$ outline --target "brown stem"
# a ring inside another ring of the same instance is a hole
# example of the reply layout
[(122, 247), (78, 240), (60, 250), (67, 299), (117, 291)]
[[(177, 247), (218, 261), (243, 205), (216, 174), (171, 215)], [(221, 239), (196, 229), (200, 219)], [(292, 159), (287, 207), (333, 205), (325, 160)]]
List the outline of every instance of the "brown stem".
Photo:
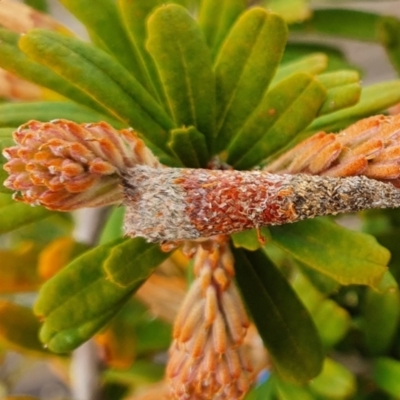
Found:
[(152, 242), (186, 240), (190, 240), (237, 232), (267, 225), (277, 225), (294, 222), (319, 216), (377, 208), (400, 207), (400, 191), (391, 184), (360, 176), (341, 178), (300, 174), (292, 175), (277, 175), (262, 171), (227, 171), (195, 169), (154, 168), (146, 166), (138, 166), (128, 170), (124, 180), (125, 202), (127, 209), (125, 220), (125, 232), (131, 236), (141, 236)]

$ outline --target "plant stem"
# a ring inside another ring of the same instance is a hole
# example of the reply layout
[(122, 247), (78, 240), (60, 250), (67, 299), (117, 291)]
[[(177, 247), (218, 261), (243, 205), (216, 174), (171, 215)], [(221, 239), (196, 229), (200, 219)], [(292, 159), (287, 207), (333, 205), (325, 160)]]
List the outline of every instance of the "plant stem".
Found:
[(141, 236), (152, 242), (190, 240), (228, 234), (267, 225), (281, 225), (319, 216), (358, 211), (374, 208), (389, 208), (400, 207), (400, 190), (391, 184), (360, 176), (341, 178), (301, 174), (291, 175), (272, 174), (264, 171), (246, 171), (166, 168), (154, 168), (146, 166), (138, 166), (128, 170), (124, 180), (125, 202), (127, 209), (125, 220), (125, 232), (131, 236)]

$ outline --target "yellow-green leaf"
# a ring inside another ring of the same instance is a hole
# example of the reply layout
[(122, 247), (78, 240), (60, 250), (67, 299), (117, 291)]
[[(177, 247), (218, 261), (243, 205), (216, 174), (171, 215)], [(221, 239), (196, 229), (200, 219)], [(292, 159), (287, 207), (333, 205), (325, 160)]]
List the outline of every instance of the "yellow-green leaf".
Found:
[(39, 29), (35, 29), (30, 31), (20, 39), (20, 46), (31, 58), (45, 65), (87, 93), (94, 99), (121, 120), (138, 130), (148, 145), (161, 153), (169, 150), (166, 145), (169, 129), (173, 128), (173, 123), (168, 115), (143, 86), (111, 56), (98, 48), (74, 38), (68, 38), (57, 33)]
[(31, 352), (42, 355), (49, 354), (40, 342), (38, 336), (40, 323), (34, 315), (31, 309), (6, 301), (0, 301), (0, 340), (5, 341), (10, 346), (20, 351)]
[(232, 165), (237, 169), (247, 169), (253, 167), (284, 146), (312, 122), (326, 97), (326, 90), (314, 77), (303, 73), (298, 73), (290, 76), (273, 87), (264, 97), (258, 106), (249, 116), (245, 124), (235, 135), (226, 150), (228, 164)]
[(378, 287), (386, 271), (390, 256), (389, 251), (379, 244), (374, 237), (360, 232), (349, 230), (325, 219), (318, 218), (288, 225), (270, 228), (273, 243), (306, 265), (334, 279), (343, 285), (358, 284)]
[(327, 358), (324, 363), (321, 374), (311, 381), (309, 386), (311, 390), (322, 398), (335, 400), (338, 399), (350, 399), (355, 394), (357, 386), (356, 378), (346, 367), (331, 359)]
[(0, 210), (0, 235), (14, 230), (31, 223), (45, 218), (53, 214), (43, 207), (33, 207), (29, 205), (22, 203), (13, 201), (5, 205), (1, 205)]
[(212, 0), (203, 0), (200, 4), (199, 17), (198, 15), (199, 24), (205, 36), (207, 43), (211, 50), (212, 57), (214, 60), (223, 41), (226, 37), (235, 21), (246, 8), (246, 1), (242, 0), (222, 0), (218, 1)]
[(80, 20), (83, 22), (88, 31), (91, 36), (93, 41), (111, 53), (127, 70), (131, 72), (135, 77), (150, 93), (155, 94), (153, 86), (142, 59), (139, 54), (135, 45), (130, 40), (123, 26), (121, 18), (114, 0), (96, 0), (95, 7), (91, 0), (60, 0), (60, 2)]
[(199, 28), (186, 9), (174, 4), (161, 6), (153, 12), (148, 21), (148, 38), (147, 47), (156, 65), (165, 93), (168, 105), (177, 127), (194, 125), (200, 133), (205, 135), (209, 150), (213, 145), (215, 130), (215, 80), (209, 51)]
[(88, 123), (106, 121), (116, 128), (122, 128), (127, 126), (122, 122), (109, 116), (102, 114), (84, 106), (69, 101), (59, 102), (37, 101), (39, 102), (30, 102), (6, 103), (0, 104), (0, 127), (17, 127), (32, 119), (44, 122), (50, 121), (56, 119), (65, 119), (80, 123)]
[(48, 344), (50, 350), (57, 352), (69, 351), (85, 341), (109, 321), (149, 276), (162, 260), (169, 256), (165, 253), (156, 255), (156, 245), (145, 243), (143, 239), (120, 239), (100, 246), (85, 253), (74, 260), (46, 283), (42, 287), (34, 310), (44, 321), (40, 336), (42, 341)]
[(387, 393), (395, 398), (398, 398), (400, 391), (400, 361), (387, 357), (380, 357), (375, 360), (373, 364), (373, 377), (378, 387), (385, 391)]
[(282, 18), (276, 14), (267, 11), (261, 8), (254, 8), (243, 13), (234, 25), (222, 46), (215, 64), (217, 103), (217, 151), (223, 150), (236, 134), (246, 121), (248, 117), (258, 105), (265, 93), (275, 73), (282, 56), (287, 36), (287, 27)]
[(186, 128), (178, 128), (171, 131), (171, 139), (169, 143), (169, 146), (177, 158), (181, 161), (184, 166), (191, 168), (205, 168), (210, 158), (205, 137), (193, 126)]
[(0, 38), (1, 42), (0, 51), (0, 67), (26, 80), (52, 90), (70, 99), (100, 111), (105, 110), (89, 96), (71, 83), (61, 77), (48, 68), (28, 58), (18, 47), (19, 35), (4, 28), (0, 28)]

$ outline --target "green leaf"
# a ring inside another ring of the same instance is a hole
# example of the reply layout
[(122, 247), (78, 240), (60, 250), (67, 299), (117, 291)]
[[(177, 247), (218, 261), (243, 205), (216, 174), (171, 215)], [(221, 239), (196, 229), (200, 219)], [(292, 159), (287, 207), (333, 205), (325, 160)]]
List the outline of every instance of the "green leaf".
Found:
[(338, 291), (340, 286), (338, 282), (327, 276), (322, 274), (315, 270), (308, 267), (301, 263), (302, 262), (297, 261), (296, 264), (300, 267), (301, 271), (319, 292), (325, 295), (329, 295), (334, 293)]
[(330, 348), (343, 338), (350, 328), (351, 319), (349, 313), (332, 300), (327, 298), (314, 287), (304, 275), (297, 273), (293, 281), (292, 285), (294, 289), (311, 314), (320, 336), (322, 342), (325, 348)]
[(367, 290), (364, 300), (362, 310), (361, 328), (364, 335), (365, 344), (370, 354), (374, 356), (386, 354), (392, 344), (396, 334), (399, 323), (400, 313), (400, 294), (398, 289), (393, 288), (381, 293), (377, 292), (371, 289)]
[(317, 80), (308, 74), (299, 73), (293, 75), (274, 86), (265, 96), (257, 108), (251, 113), (243, 127), (236, 134), (226, 150), (228, 154), (227, 163), (238, 169), (247, 169), (256, 165), (288, 143), (296, 134), (304, 129), (312, 122), (326, 97), (326, 90)]
[(378, 36), (380, 41), (385, 48), (392, 64), (400, 76), (400, 20), (396, 18), (392, 17), (383, 17), (379, 19), (378, 30)]
[(169, 145), (177, 159), (181, 161), (184, 166), (191, 168), (197, 168), (206, 167), (209, 160), (209, 154), (204, 136), (195, 127), (191, 126), (187, 128), (179, 128), (175, 129), (170, 132), (171, 138)]
[(395, 398), (398, 398), (400, 391), (400, 361), (396, 360), (386, 357), (379, 357), (373, 364), (373, 377), (377, 386), (387, 393)]
[(0, 234), (3, 234), (12, 231), (21, 227), (40, 220), (45, 218), (51, 215), (52, 213), (43, 207), (33, 207), (29, 205), (13, 201), (5, 205), (0, 205)]
[(309, 385), (310, 389), (315, 393), (325, 399), (350, 399), (355, 394), (357, 386), (356, 379), (352, 373), (342, 365), (328, 358), (325, 360), (321, 374), (311, 381)]
[(321, 33), (334, 36), (340, 36), (354, 40), (369, 41), (377, 41), (377, 25), (380, 18), (379, 14), (349, 9), (314, 9), (312, 18), (307, 20), (301, 24), (290, 26), (293, 31), (301, 31), (309, 33)]
[(46, 12), (48, 11), (48, 7), (47, 0), (24, 0), (24, 3), (37, 10), (41, 12)]
[(258, 231), (254, 229), (244, 231), (231, 234), (232, 244), (237, 248), (241, 247), (247, 250), (254, 251), (258, 249), (262, 246), (262, 241), (265, 242), (270, 239), (270, 235), (269, 231), (267, 227), (261, 227)]
[(38, 261), (39, 245), (31, 241), (26, 240), (11, 248), (6, 248), (0, 249), (0, 258), (2, 261), (0, 271), (0, 291), (1, 295), (36, 291), (41, 284), (42, 280), (38, 273), (37, 263)]
[(321, 338), (321, 340), (325, 348), (330, 348), (337, 344), (341, 340), (342, 340), (349, 330), (351, 325), (351, 318), (349, 314), (346, 310), (330, 299), (326, 299), (320, 303), (312, 315)]
[(0, 51), (0, 67), (26, 80), (52, 90), (70, 99), (100, 111), (105, 111), (100, 105), (84, 92), (56, 74), (52, 70), (37, 63), (28, 58), (18, 47), (19, 35), (4, 28), (0, 28), (0, 38), (1, 42)]
[(276, 385), (277, 377), (274, 375), (269, 375), (268, 373), (267, 380), (258, 386), (254, 388), (246, 395), (245, 400), (276, 400)]
[(138, 130), (150, 147), (168, 152), (166, 144), (168, 137), (168, 130), (173, 128), (173, 123), (165, 112), (141, 84), (108, 54), (75, 38), (67, 38), (57, 33), (39, 29), (35, 29), (23, 36), (20, 41), (21, 49), (35, 60), (44, 64), (69, 81), (87, 93), (99, 103), (108, 109), (121, 120)]
[(152, 82), (165, 109), (168, 108), (158, 72), (153, 60), (146, 48), (147, 34), (147, 19), (155, 8), (169, 2), (170, 1), (156, 0), (139, 1), (125, 0), (118, 0), (117, 3), (122, 21), (132, 43), (137, 50), (151, 78)]
[(125, 207), (121, 206), (115, 206), (111, 211), (106, 223), (105, 224), (99, 239), (99, 244), (104, 244), (113, 240), (123, 237), (124, 233), (123, 229), (123, 225), (125, 212)]
[(0, 340), (5, 342), (8, 345), (19, 351), (26, 351), (34, 353), (41, 356), (50, 354), (44, 349), (38, 338), (38, 335), (40, 324), (37, 318), (33, 315), (32, 310), (26, 307), (2, 300), (4, 301), (0, 301)]
[(180, 6), (171, 4), (158, 8), (150, 17), (148, 21), (148, 38), (147, 47), (151, 54), (157, 67), (164, 89), (171, 114), (177, 127), (194, 125), (206, 138), (209, 149), (213, 146), (215, 127), (215, 80), (209, 52), (199, 28), (186, 9)]
[(399, 102), (400, 102), (400, 80), (396, 80), (392, 81), (388, 81), (372, 85), (362, 90), (360, 100), (355, 106), (331, 113), (331, 114), (319, 117), (307, 128), (308, 135), (313, 132), (324, 130), (330, 132), (339, 130), (362, 118), (378, 113)]
[(359, 101), (361, 93), (360, 78), (357, 71), (342, 70), (319, 75), (317, 79), (321, 83), (322, 83), (327, 90), (327, 97), (318, 113), (320, 115), (328, 114), (341, 109), (349, 107), (355, 104)]
[(287, 37), (287, 27), (282, 18), (261, 8), (253, 8), (242, 14), (233, 27), (221, 48), (215, 65), (217, 102), (217, 151), (222, 151), (246, 121), (249, 114), (253, 112), (263, 97), (275, 73), (282, 56)]
[(277, 13), (283, 16), (287, 23), (299, 22), (309, 18), (311, 15), (311, 11), (309, 1), (305, 0), (284, 0), (286, 1), (278, 0), (264, 0), (264, 2), (268, 8)]
[(242, 0), (222, 0), (218, 1), (212, 0), (203, 0), (200, 4), (199, 16), (198, 17), (199, 24), (205, 36), (207, 44), (211, 50), (212, 57), (214, 60), (222, 43), (228, 34), (232, 26), (240, 15), (246, 8), (246, 1)]
[(363, 233), (349, 230), (325, 219), (317, 218), (283, 226), (270, 227), (273, 243), (306, 265), (332, 278), (343, 285), (358, 284), (378, 287), (386, 271), (390, 256), (388, 250), (378, 244), (375, 238)]
[(342, 69), (355, 68), (346, 58), (345, 54), (336, 47), (328, 45), (324, 43), (309, 43), (301, 42), (297, 43), (295, 42), (289, 42), (285, 48), (285, 52), (283, 56), (282, 61), (283, 66), (287, 63), (294, 62), (300, 58), (309, 56), (313, 55), (317, 53), (324, 54), (327, 59), (326, 67), (326, 71), (334, 71)]
[(49, 346), (50, 350), (57, 352), (63, 352), (71, 350), (88, 339), (112, 317), (149, 276), (162, 260), (166, 258), (168, 254), (157, 255), (154, 244), (144, 243), (143, 239), (120, 239), (95, 248), (74, 259), (71, 263), (43, 285), (34, 309), (35, 313), (44, 319), (40, 337)]
[(0, 127), (17, 127), (25, 123), (30, 120), (36, 120), (44, 122), (50, 121), (56, 119), (65, 119), (80, 123), (90, 123), (104, 121), (108, 122), (113, 126), (118, 129), (125, 127), (123, 123), (113, 118), (97, 112), (89, 108), (69, 101), (61, 102), (55, 102), (42, 101), (38, 102), (5, 103), (0, 104)]
[(331, 89), (350, 84), (355, 83), (359, 83), (360, 79), (359, 73), (357, 71), (347, 70), (337, 70), (339, 71), (330, 72), (319, 75), (316, 79), (322, 84), (323, 84), (326, 89)]
[(318, 374), (322, 366), (323, 355), (320, 340), (318, 334), (310, 316), (287, 281), (262, 251), (250, 252), (240, 249), (233, 248), (237, 281), (246, 303), (272, 360), (276, 371), (285, 380), (300, 383), (306, 382)]
[(163, 365), (142, 359), (138, 359), (140, 360), (135, 360), (134, 364), (128, 369), (112, 369), (108, 368), (103, 372), (102, 376), (105, 381), (109, 381), (120, 382), (124, 384), (131, 385), (140, 385), (159, 382), (161, 381), (165, 373), (165, 369)]
[(110, 249), (108, 257), (103, 261), (103, 267), (109, 281), (119, 286), (124, 287), (132, 286), (139, 287), (150, 274), (149, 269), (152, 273), (152, 269), (162, 263), (162, 262), (171, 255), (161, 250), (159, 244), (149, 243), (143, 238), (137, 238), (126, 241), (117, 246)]
[(308, 389), (304, 386), (300, 386), (287, 382), (282, 381), (277, 379), (276, 386), (277, 396), (277, 400), (314, 400), (314, 398)]
[[(2, 169), (5, 162), (7, 162), (6, 158), (2, 154), (3, 149), (13, 146), (15, 144), (12, 138), (12, 133), (15, 128), (0, 128), (0, 193), (5, 193), (9, 194), (13, 192), (3, 186), (4, 180), (8, 177), (8, 173)], [(1, 117), (1, 110), (0, 115)], [(1, 104), (0, 107), (1, 109)]]
[(51, 351), (55, 353), (66, 353), (71, 351), (78, 347), (89, 339), (109, 322), (124, 304), (122, 302), (115, 307), (108, 310), (97, 317), (92, 319), (88, 319), (84, 321), (79, 325), (75, 327), (58, 330), (53, 328), (54, 327), (45, 322), (40, 331), (39, 337), (42, 343)]
[(277, 71), (276, 75), (272, 81), (272, 85), (273, 85), (295, 73), (303, 72), (312, 75), (316, 75), (324, 71), (327, 67), (328, 59), (326, 55), (322, 53), (314, 53), (286, 63), (280, 66)]
[(116, 4), (114, 0), (97, 0), (94, 7), (91, 0), (60, 0), (60, 2), (84, 24), (93, 40), (113, 55), (126, 69), (132, 73), (135, 77), (148, 91), (154, 95), (154, 89), (149, 76), (141, 58), (134, 44), (130, 40), (123, 26)]

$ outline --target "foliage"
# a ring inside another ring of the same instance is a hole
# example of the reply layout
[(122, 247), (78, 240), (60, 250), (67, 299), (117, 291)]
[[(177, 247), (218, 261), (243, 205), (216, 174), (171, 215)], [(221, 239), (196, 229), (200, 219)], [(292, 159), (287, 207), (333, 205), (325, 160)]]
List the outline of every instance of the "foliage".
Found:
[[(160, 1), (98, 0), (95, 7), (89, 0), (60, 0), (86, 27), (92, 43), (85, 42), (69, 33), (34, 28), (23, 36), (1, 27), (0, 67), (49, 91), (35, 102), (6, 102), (0, 105), (0, 148), (10, 146), (12, 130), (30, 119), (45, 121), (62, 117), (78, 122), (106, 121), (117, 128), (132, 126), (164, 165), (204, 168), (215, 155), (238, 170), (261, 166), (300, 140), (319, 130), (336, 131), (361, 118), (381, 112), (400, 102), (400, 79), (362, 88), (359, 74), (340, 51), (324, 43), (326, 35), (381, 44), (400, 75), (400, 20), (356, 10), (313, 10), (306, 0), (259, 1), (257, 7), (247, 8), (245, 0)], [(254, 231), (235, 234), (232, 238), (238, 286), (274, 364), (273, 370), (248, 394), (247, 399), (364, 399), (387, 395), (398, 396), (400, 375), (399, 330), (400, 307), (397, 211), (364, 212), (361, 230), (349, 230), (326, 218), (262, 230), (267, 245), (261, 245)], [(164, 260), (171, 258), (175, 274), (186, 277), (179, 251), (172, 255), (141, 239), (122, 239), (122, 210), (113, 210), (102, 229), (101, 243), (89, 249), (71, 239), (72, 220), (57, 213), (13, 202), (9, 190), (0, 188), (0, 230), (5, 262), (0, 269), (0, 340), (10, 347), (48, 358), (51, 353), (68, 353), (96, 334), (99, 345), (109, 350), (108, 369), (104, 374), (106, 382), (116, 382), (132, 389), (160, 378), (160, 369), (152, 356), (167, 349), (170, 325), (159, 319), (152, 320), (142, 303), (131, 297)], [(41, 287), (33, 311), (10, 300), (9, 293), (35, 292)], [(358, 374), (339, 362), (356, 353), (369, 372)], [(297, 40), (296, 34), (313, 32), (319, 40), (311, 45)], [(27, 1), (31, 6), (43, 11), (47, 9), (45, 1)], [(58, 257), (60, 245), (67, 250), (61, 263)], [(37, 336), (49, 347), (41, 350)], [(0, 179), (7, 177), (1, 170)]]

